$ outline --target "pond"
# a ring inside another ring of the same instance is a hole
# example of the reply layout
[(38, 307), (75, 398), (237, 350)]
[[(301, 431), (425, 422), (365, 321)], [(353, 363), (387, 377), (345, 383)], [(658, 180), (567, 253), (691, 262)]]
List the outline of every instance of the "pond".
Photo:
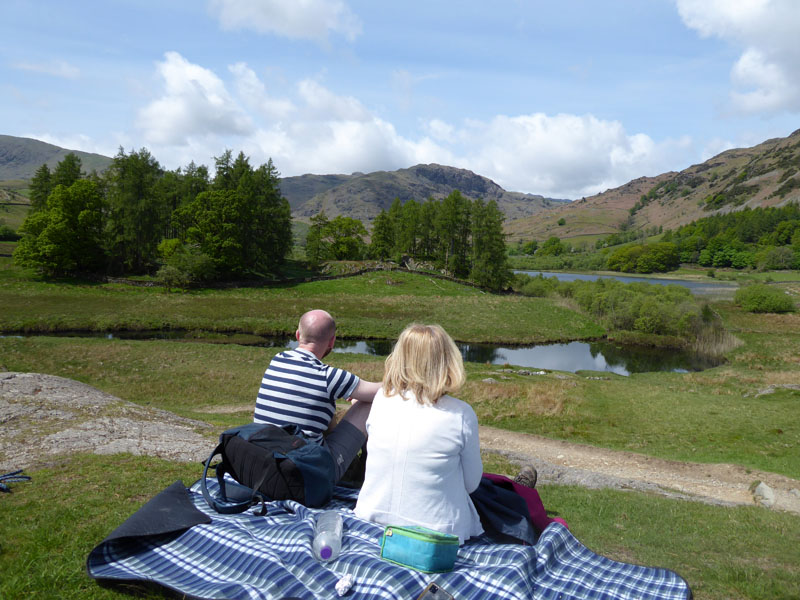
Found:
[[(670, 349), (624, 346), (607, 341), (582, 342), (577, 341), (567, 343), (508, 346), (492, 344), (457, 343), (465, 361), (479, 363), (499, 365), (512, 365), (525, 368), (573, 372), (584, 370), (608, 372), (626, 376), (632, 373), (659, 371), (683, 372), (698, 371), (717, 366), (719, 362), (697, 354)], [(210, 332), (182, 331), (171, 330), (103, 333), (61, 333), (55, 335), (77, 337), (104, 337), (108, 339), (171, 340), (185, 342), (229, 343), (265, 347), (296, 347), (298, 342), (288, 337), (265, 337), (248, 334), (223, 334)], [(391, 352), (394, 340), (364, 340), (338, 339), (333, 352), (386, 356)]]
[(555, 277), (560, 281), (570, 282), (575, 281), (594, 281), (598, 279), (613, 279), (626, 283), (640, 282), (658, 285), (680, 285), (687, 288), (695, 295), (701, 296), (716, 295), (731, 295), (739, 287), (733, 283), (694, 281), (689, 280), (620, 275), (603, 275), (583, 273), (551, 272), (516, 270), (515, 273), (521, 273), (535, 277), (541, 274), (544, 277)]

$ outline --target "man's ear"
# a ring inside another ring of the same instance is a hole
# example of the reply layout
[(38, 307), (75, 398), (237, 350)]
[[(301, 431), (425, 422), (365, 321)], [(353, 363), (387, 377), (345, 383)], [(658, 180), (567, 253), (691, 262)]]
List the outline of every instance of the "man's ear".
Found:
[(300, 334), (299, 330), (296, 330), (296, 339), (299, 343), (300, 338)]

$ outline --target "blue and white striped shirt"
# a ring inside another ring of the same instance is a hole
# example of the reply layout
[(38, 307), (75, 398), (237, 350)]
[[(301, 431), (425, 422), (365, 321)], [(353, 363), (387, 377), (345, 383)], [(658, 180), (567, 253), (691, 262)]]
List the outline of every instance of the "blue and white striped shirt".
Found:
[(335, 411), (335, 400), (350, 396), (360, 382), (358, 377), (344, 370), (326, 365), (309, 351), (300, 349), (292, 349), (280, 353), (273, 358), (262, 379), (256, 402), (254, 422), (280, 425), (297, 424), (311, 440), (321, 444), (323, 433), (329, 425)]

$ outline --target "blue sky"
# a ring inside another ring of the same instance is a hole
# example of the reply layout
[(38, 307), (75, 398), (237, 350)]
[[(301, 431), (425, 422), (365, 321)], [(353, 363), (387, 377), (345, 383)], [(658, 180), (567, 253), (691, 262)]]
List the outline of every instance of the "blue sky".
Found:
[(573, 199), (615, 187), (637, 177), (686, 168), (728, 148), (753, 145), (800, 129), (800, 4), (795, 0), (538, 0), (388, 2), (333, 0), (116, 0), (69, 2), (49, 0), (4, 0), (0, 6), (0, 133), (35, 138), (69, 148), (107, 154), (147, 147), (164, 167), (172, 169), (193, 162), (210, 165), (225, 149), (242, 150), (258, 165), (271, 157), (282, 176), (398, 169), (430, 161), (465, 168), (491, 178), (507, 189)]

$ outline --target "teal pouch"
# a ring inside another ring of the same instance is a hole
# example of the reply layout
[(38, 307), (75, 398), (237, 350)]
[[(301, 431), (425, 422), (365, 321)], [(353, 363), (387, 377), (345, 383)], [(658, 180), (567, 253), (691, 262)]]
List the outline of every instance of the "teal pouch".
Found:
[(422, 527), (414, 526), (386, 526), (381, 541), (381, 558), (399, 565), (411, 568), (426, 573), (440, 573), (452, 570), (457, 556), (459, 545), (458, 535), (445, 534)]

